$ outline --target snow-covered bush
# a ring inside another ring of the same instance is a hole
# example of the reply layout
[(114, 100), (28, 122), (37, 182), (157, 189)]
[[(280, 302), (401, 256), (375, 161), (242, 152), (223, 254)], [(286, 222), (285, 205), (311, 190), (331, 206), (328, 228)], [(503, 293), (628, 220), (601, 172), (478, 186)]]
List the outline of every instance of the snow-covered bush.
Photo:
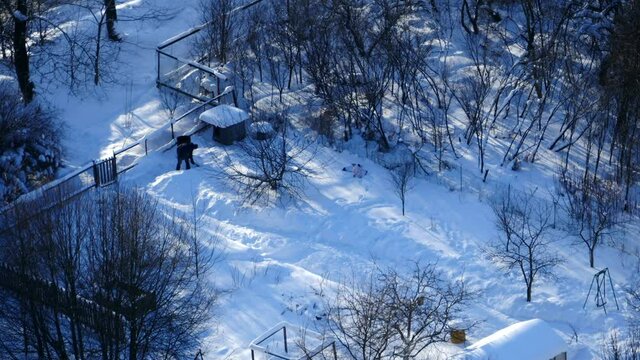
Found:
[(52, 178), (56, 170), (60, 165), (61, 149), (60, 139), (61, 135), (61, 128), (52, 111), (35, 102), (26, 105), (22, 102), (18, 91), (5, 82), (0, 82), (0, 203), (4, 205), (33, 188), (38, 186)]

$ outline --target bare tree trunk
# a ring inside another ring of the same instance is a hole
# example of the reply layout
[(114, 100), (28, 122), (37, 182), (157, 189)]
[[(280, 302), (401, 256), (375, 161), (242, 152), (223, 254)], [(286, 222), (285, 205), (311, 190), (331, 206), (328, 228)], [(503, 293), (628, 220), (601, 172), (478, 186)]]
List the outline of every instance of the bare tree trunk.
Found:
[(28, 103), (32, 101), (34, 96), (34, 85), (30, 78), (30, 71), (29, 56), (26, 43), (27, 33), (27, 28), (28, 16), (27, 18), (28, 9), (26, 0), (18, 0), (16, 4), (16, 10), (14, 14), (14, 32), (13, 36), (14, 56), (14, 60), (16, 75), (23, 98), (24, 103)]
[(104, 0), (106, 20), (108, 34), (108, 38), (112, 41), (122, 41), (115, 29), (115, 23), (117, 20), (117, 12), (115, 2), (115, 0)]
[[(96, 49), (94, 61), (94, 84), (98, 86), (100, 79), (100, 57), (102, 28), (102, 24), (105, 18), (104, 14), (100, 19), (97, 30), (96, 41)], [(111, 40), (111, 31), (114, 29), (110, 30), (108, 15), (107, 16), (107, 28), (109, 33), (109, 37)], [(112, 2), (115, 0), (105, 0), (108, 2)], [(108, 13), (108, 7), (107, 9), (107, 15)]]

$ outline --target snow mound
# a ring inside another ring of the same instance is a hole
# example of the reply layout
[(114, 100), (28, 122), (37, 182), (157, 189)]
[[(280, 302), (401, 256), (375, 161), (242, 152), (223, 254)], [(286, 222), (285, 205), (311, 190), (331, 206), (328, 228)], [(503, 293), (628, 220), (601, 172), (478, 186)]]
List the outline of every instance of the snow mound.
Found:
[(567, 346), (563, 339), (544, 321), (539, 319), (533, 319), (527, 321), (519, 322), (498, 331), (480, 340), (474, 344), (466, 348), (465, 352), (454, 357), (459, 360), (507, 360), (511, 359), (528, 360), (544, 360), (551, 359), (567, 351)]

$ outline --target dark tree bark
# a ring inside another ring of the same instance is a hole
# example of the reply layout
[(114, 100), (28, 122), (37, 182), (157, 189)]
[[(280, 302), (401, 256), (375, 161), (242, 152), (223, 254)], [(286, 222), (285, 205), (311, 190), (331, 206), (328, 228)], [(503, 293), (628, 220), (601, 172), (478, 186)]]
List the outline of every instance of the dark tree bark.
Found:
[(115, 23), (117, 20), (117, 12), (116, 7), (115, 0), (105, 0), (105, 10), (108, 38), (112, 41), (121, 41), (121, 38), (116, 31), (115, 27)]
[(13, 36), (14, 60), (16, 75), (23, 98), (24, 103), (28, 103), (32, 101), (34, 96), (34, 85), (30, 78), (30, 72), (29, 55), (26, 43), (28, 19), (27, 15), (28, 11), (27, 2), (26, 0), (17, 0), (16, 7), (14, 14), (14, 32)]

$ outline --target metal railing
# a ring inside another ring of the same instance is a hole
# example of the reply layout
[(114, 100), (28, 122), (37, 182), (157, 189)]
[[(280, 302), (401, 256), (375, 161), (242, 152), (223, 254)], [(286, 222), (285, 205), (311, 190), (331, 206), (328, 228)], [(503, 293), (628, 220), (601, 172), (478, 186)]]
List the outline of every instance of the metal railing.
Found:
[[(191, 135), (207, 127), (207, 124), (197, 121), (198, 115), (208, 107), (216, 106), (220, 98), (233, 92), (233, 87), (229, 86), (220, 94), (187, 111), (178, 117), (169, 121), (161, 127), (147, 134), (140, 139), (113, 152), (113, 156), (107, 159), (90, 161), (79, 168), (28, 193), (22, 195), (13, 202), (0, 210), (0, 234), (15, 225), (12, 220), (19, 206), (23, 212), (25, 208), (30, 209), (31, 216), (64, 202), (93, 188), (110, 185), (116, 181), (118, 176), (136, 166), (141, 158), (153, 151), (165, 151), (174, 146), (177, 135)], [(187, 119), (192, 119), (191, 123), (184, 126), (176, 126), (176, 124), (185, 124)]]

